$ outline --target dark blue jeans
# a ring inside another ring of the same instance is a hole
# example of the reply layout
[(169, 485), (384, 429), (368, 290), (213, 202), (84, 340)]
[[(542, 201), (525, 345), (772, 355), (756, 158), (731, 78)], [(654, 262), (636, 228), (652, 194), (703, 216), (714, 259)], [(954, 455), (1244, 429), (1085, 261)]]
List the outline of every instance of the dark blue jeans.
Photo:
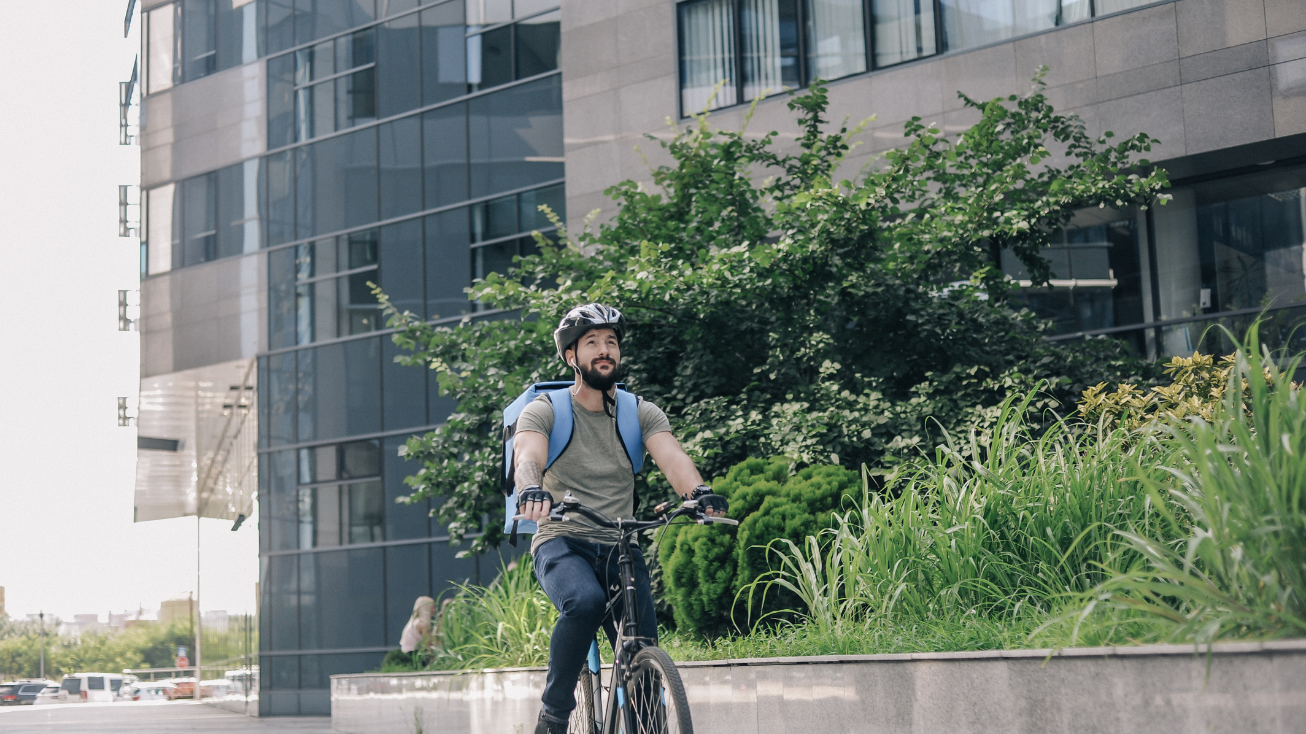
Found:
[[(598, 544), (569, 538), (553, 538), (541, 544), (534, 555), (535, 573), (546, 593), (559, 612), (559, 618), (551, 637), (548, 673), (542, 700), (544, 715), (560, 721), (567, 720), (576, 704), (574, 692), (579, 672), (599, 628), (603, 627), (610, 641), (615, 641), (615, 621), (621, 618), (624, 606), (618, 593), (620, 586), (619, 553), (615, 546)], [(639, 635), (656, 641), (657, 627), (646, 563), (638, 547), (631, 544), (639, 609)], [(619, 599), (609, 615), (606, 608), (609, 597), (615, 595)]]

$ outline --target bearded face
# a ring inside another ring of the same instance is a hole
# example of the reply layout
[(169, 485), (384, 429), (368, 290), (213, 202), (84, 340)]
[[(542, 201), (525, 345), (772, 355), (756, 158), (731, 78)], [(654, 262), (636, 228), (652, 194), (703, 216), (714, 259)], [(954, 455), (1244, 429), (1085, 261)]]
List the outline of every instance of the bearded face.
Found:
[(583, 335), (578, 341), (574, 349), (572, 360), (573, 365), (579, 372), (583, 381), (588, 387), (605, 393), (619, 381), (620, 369), (620, 347), (613, 329), (594, 329)]

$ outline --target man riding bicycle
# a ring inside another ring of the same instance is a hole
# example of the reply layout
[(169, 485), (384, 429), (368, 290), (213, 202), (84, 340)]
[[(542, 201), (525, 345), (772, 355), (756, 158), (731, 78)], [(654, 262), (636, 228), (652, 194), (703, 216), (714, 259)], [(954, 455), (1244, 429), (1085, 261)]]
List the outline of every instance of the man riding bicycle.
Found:
[[(600, 304), (586, 304), (568, 311), (553, 334), (559, 358), (574, 371), (574, 385), (570, 388), (573, 418), (571, 441), (545, 474), (554, 413), (551, 401), (544, 394), (525, 407), (517, 420), (512, 462), (522, 518), (540, 523), (531, 545), (536, 576), (560, 614), (550, 642), (549, 667), (536, 734), (566, 734), (568, 718), (576, 704), (574, 693), (580, 668), (601, 625), (612, 640), (616, 632), (603, 622), (621, 617), (620, 601), (608, 617), (609, 593), (619, 576), (615, 552), (616, 531), (595, 526), (581, 518), (549, 523), (550, 507), (570, 492), (580, 503), (611, 518), (633, 518), (635, 509), (634, 476), (630, 459), (617, 430), (614, 398), (620, 371), (625, 322), (619, 310)], [(646, 400), (638, 400), (638, 418), (645, 448), (678, 494), (686, 499), (697, 499), (707, 515), (723, 515), (728, 507), (725, 497), (713, 494), (672, 433), (664, 411)], [(656, 643), (657, 628), (646, 563), (636, 546), (633, 550), (638, 603), (639, 635)]]

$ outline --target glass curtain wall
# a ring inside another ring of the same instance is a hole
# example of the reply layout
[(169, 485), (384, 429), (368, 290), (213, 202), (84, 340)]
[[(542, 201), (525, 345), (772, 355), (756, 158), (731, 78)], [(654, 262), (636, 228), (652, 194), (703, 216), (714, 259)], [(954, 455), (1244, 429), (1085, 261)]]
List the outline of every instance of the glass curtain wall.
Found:
[(177, 0), (171, 3), (155, 7), (145, 13), (147, 51), (146, 94), (161, 92), (175, 85), (195, 80), (223, 70), (254, 61), (264, 54), (264, 36), (262, 32), (263, 0)]
[[(556, 3), (474, 0), (424, 4), (384, 0), (351, 8), (339, 3), (269, 2), (269, 27), (299, 45), (268, 57), (268, 133), (274, 149), (258, 162), (256, 227), (267, 259), (269, 352), (260, 356), (260, 523), (264, 684), (259, 703), (264, 714), (320, 714), (329, 712), (328, 676), (373, 668), (396, 643), (417, 595), (437, 595), (452, 583), (479, 579), (477, 559), (459, 559), (425, 503), (396, 503), (411, 492), (402, 480), (417, 469), (399, 453), (407, 440), (444, 421), (455, 407), (427, 370), (399, 365), (370, 284), (380, 285), (397, 307), (428, 319), (455, 320), (484, 310), (463, 292), (474, 279), (510, 268), (513, 258), (537, 251), (532, 231), (554, 232), (541, 205), (565, 217), (560, 78), (557, 71), (559, 16)], [(150, 200), (179, 213), (168, 222), (175, 267), (187, 266), (190, 250), (223, 256), (224, 176), (219, 171), (148, 192)], [(208, 199), (191, 191), (218, 192)]]
[(687, 0), (677, 5), (681, 115), (688, 115), (755, 99), (763, 94), (810, 84), (814, 79), (833, 80), (945, 52), (975, 47), (1029, 34), (1146, 4), (1149, 0), (1091, 0)]

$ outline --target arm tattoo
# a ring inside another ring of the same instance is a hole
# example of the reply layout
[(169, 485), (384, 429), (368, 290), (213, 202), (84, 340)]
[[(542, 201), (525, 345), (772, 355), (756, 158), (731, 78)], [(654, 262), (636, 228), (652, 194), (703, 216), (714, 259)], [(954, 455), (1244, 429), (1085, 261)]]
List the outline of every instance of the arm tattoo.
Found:
[(515, 472), (515, 482), (518, 489), (529, 486), (542, 484), (542, 474), (539, 466), (537, 462), (533, 460), (524, 460), (517, 465)]

